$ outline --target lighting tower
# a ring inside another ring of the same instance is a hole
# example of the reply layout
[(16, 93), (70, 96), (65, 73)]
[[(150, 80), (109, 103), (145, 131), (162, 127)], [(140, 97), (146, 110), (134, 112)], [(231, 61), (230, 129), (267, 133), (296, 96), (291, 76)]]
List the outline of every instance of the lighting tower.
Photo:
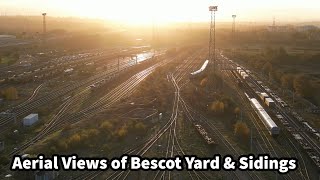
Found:
[(207, 92), (211, 91), (210, 90), (210, 84), (212, 84), (214, 78), (216, 66), (216, 57), (215, 40), (216, 40), (215, 35), (215, 12), (217, 11), (217, 7), (219, 6), (209, 6), (209, 10), (211, 14), (210, 29), (209, 46), (209, 51), (208, 56), (209, 64), (212, 65), (212, 68), (210, 66), (210, 70), (212, 69), (213, 73), (213, 77), (209, 77), (208, 80), (209, 81), (207, 84)]
[(273, 18), (273, 22), (272, 29), (274, 33), (276, 29), (276, 21), (274, 16)]
[[(236, 32), (235, 27), (235, 23), (236, 15), (232, 15), (233, 20), (232, 29), (232, 40), (235, 46), (235, 30)], [(233, 56), (235, 52), (235, 51), (234, 47), (233, 50)]]
[(232, 29), (232, 33), (235, 33), (235, 21), (236, 15), (232, 15), (233, 21)]
[[(210, 31), (209, 50), (209, 60), (213, 65), (213, 71), (215, 74), (216, 58), (216, 53), (215, 40), (216, 42), (215, 33), (216, 35), (215, 28), (215, 12), (217, 11), (218, 7), (219, 6), (209, 6), (209, 10), (211, 13)], [(212, 50), (213, 47), (213, 52)]]
[(43, 19), (43, 36), (45, 39), (46, 31), (46, 17), (47, 13), (42, 13)]

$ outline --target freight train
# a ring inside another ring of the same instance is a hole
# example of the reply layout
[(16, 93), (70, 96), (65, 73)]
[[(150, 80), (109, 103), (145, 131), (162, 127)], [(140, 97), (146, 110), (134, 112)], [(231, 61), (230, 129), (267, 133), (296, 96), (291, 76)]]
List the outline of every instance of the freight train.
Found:
[(210, 137), (206, 131), (201, 125), (197, 124), (195, 124), (195, 126), (198, 131), (202, 137), (206, 142), (208, 145), (216, 145), (216, 142)]

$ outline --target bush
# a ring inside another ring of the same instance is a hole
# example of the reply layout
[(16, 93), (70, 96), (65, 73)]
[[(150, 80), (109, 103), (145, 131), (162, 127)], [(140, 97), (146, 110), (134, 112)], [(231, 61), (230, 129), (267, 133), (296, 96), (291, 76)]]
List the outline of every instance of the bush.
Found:
[(14, 100), (18, 99), (18, 93), (17, 89), (13, 87), (10, 87), (8, 88), (2, 92), (2, 93), (5, 98), (5, 99), (10, 100)]
[(74, 134), (70, 137), (68, 139), (68, 145), (69, 143), (71, 147), (78, 147), (79, 146), (81, 142), (81, 138), (79, 134), (77, 133), (75, 134)]
[(234, 114), (235, 114), (237, 118), (241, 112), (241, 109), (238, 107), (237, 106), (234, 110)]
[(242, 122), (243, 121), (238, 121), (234, 126), (234, 135), (235, 133), (236, 137), (238, 137), (241, 142), (248, 143), (249, 138), (250, 130), (247, 126), (246, 123)]
[(147, 126), (142, 122), (139, 122), (135, 124), (134, 127), (134, 131), (138, 134), (143, 135), (141, 134), (145, 134)]
[(216, 113), (223, 113), (225, 109), (225, 104), (221, 101), (215, 101), (211, 104), (210, 109), (210, 110)]
[(113, 125), (110, 121), (107, 121), (103, 122), (100, 126), (100, 127), (103, 131), (110, 132), (111, 132), (113, 128)]
[(116, 134), (119, 138), (123, 138), (127, 135), (128, 131), (128, 129), (126, 125), (123, 126), (118, 130)]
[(59, 140), (56, 145), (56, 148), (53, 148), (50, 150), (55, 151), (53, 150), (64, 151), (68, 151), (69, 147), (65, 140)]

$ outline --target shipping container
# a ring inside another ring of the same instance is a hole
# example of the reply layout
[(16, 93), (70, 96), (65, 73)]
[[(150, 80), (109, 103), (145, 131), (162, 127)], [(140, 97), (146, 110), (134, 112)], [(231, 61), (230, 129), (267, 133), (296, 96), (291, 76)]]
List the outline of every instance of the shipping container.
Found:
[(260, 93), (260, 97), (263, 102), (265, 101), (265, 98), (268, 98), (268, 94), (267, 94), (263, 92), (264, 93)]
[(265, 98), (265, 103), (268, 107), (273, 108), (275, 106), (275, 102), (270, 98)]

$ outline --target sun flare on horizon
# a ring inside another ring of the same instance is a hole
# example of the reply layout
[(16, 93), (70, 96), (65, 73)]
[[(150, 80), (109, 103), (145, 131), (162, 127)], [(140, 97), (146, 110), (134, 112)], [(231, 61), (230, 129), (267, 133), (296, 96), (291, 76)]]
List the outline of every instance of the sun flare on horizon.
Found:
[[(186, 3), (179, 0), (175, 1), (165, 0), (160, 1), (156, 0), (135, 0), (137, 1), (121, 0), (115, 1), (111, 3), (107, 1), (94, 0), (90, 2), (82, 0), (79, 0), (75, 6), (75, 1), (68, 1), (64, 3), (64, 11), (67, 11), (71, 14), (78, 16), (93, 18), (98, 18), (107, 20), (118, 21), (124, 22), (132, 24), (149, 24), (155, 22), (159, 23), (163, 23), (181, 21), (186, 21), (196, 19), (202, 19), (195, 15), (195, 11), (199, 10), (204, 11), (204, 15), (206, 12), (207, 6), (202, 7), (202, 3), (196, 6), (192, 3)], [(58, 4), (53, 3), (54, 6)]]
[[(232, 14), (237, 14), (238, 21), (272, 21), (273, 16), (284, 21), (311, 20), (317, 20), (320, 4), (320, 2), (313, 0), (308, 0), (310, 3), (294, 0), (284, 0), (280, 2), (276, 0), (262, 1), (245, 0), (241, 1), (227, 0), (201, 0), (203, 1), (193, 0), (186, 1), (180, 0), (94, 0), (57, 0), (53, 1), (47, 0), (2, 0), (0, 11), (8, 11), (11, 15), (18, 14), (20, 15), (27, 14), (37, 15), (41, 12), (47, 12), (49, 16), (68, 17), (75, 17), (94, 18), (122, 22), (132, 24), (144, 24), (176, 22), (202, 22), (209, 21), (209, 14), (208, 7), (211, 5), (218, 5), (217, 21), (230, 21)], [(301, 17), (297, 12), (304, 15)]]

